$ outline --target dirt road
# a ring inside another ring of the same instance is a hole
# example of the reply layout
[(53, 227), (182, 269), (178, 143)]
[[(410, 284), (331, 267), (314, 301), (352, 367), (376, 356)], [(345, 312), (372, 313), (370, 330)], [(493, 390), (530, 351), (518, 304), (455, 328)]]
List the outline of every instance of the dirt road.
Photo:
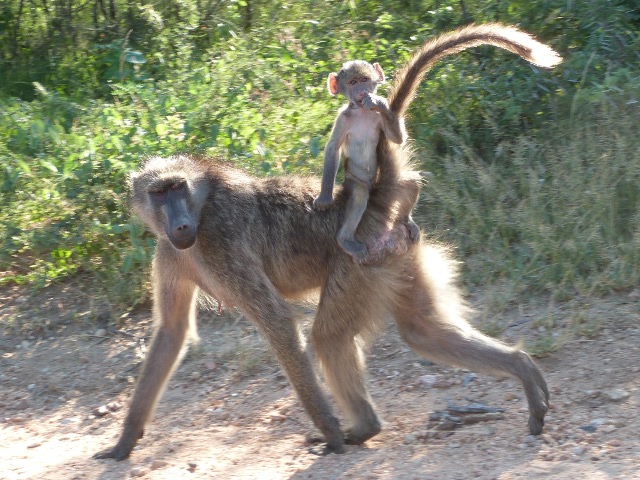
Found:
[[(579, 317), (575, 306), (515, 308), (499, 317), (503, 339), (541, 346), (559, 342), (559, 349), (538, 360), (552, 391), (552, 407), (543, 436), (528, 436), (526, 403), (522, 389), (514, 380), (500, 380), (451, 367), (431, 365), (412, 354), (390, 326), (371, 347), (368, 359), (371, 391), (385, 426), (382, 433), (362, 446), (349, 446), (346, 454), (321, 457), (310, 454), (304, 440), (311, 424), (266, 346), (249, 322), (230, 313), (218, 318), (211, 312), (200, 317), (201, 346), (189, 353), (174, 376), (143, 439), (127, 461), (91, 460), (92, 454), (115, 443), (148, 340), (150, 325), (146, 311), (121, 323), (117, 329), (97, 329), (95, 323), (76, 320), (48, 326), (41, 334), (23, 337), (5, 329), (0, 338), (0, 479), (118, 479), (136, 477), (148, 479), (509, 479), (640, 479), (640, 309), (637, 299), (628, 295), (580, 303)], [(440, 430), (429, 420), (432, 413), (451, 405), (464, 406), (474, 403), (505, 409), (501, 418)], [(53, 296), (38, 299), (5, 292), (0, 315), (0, 326), (24, 315), (61, 315), (66, 308)], [(53, 308), (41, 308), (49, 301)]]

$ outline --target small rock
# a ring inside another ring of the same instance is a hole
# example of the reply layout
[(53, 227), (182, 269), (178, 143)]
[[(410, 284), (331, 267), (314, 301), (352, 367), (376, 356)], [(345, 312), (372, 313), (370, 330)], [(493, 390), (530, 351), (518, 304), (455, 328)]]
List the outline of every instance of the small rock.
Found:
[(160, 460), (154, 460), (150, 468), (152, 469), (150, 470), (158, 470), (166, 467), (170, 464), (166, 461)]
[(23, 340), (19, 346), (19, 348), (27, 350), (25, 349), (27, 349), (31, 346), (31, 342), (24, 340), (24, 342)]
[(611, 389), (613, 390), (606, 391), (605, 394), (608, 399), (615, 402), (620, 402), (625, 400), (629, 398), (630, 394), (629, 392), (621, 389)]
[(510, 392), (507, 392), (504, 396), (505, 401), (511, 401), (517, 399), (517, 397), (514, 393)]
[(407, 444), (412, 444), (416, 442), (417, 440), (417, 436), (413, 434), (406, 434), (404, 438), (404, 443)]
[(572, 453), (577, 456), (581, 456), (586, 452), (586, 448), (584, 446), (578, 445), (572, 449)]
[(106, 329), (102, 328), (98, 328), (94, 333), (94, 336), (99, 337), (105, 337), (107, 333)]
[(11, 424), (17, 424), (22, 423), (26, 421), (26, 417), (16, 416), (14, 417), (9, 417), (5, 418), (5, 422)]
[(150, 471), (151, 470), (147, 467), (135, 467), (130, 470), (130, 473), (131, 477), (141, 477), (147, 475)]
[(419, 377), (420, 382), (427, 388), (433, 388), (434, 385), (438, 379), (438, 376), (429, 374), (430, 375), (424, 375)]
[(41, 442), (35, 442), (35, 443), (28, 445), (27, 448), (30, 449), (36, 448), (40, 446), (41, 446)]
[(200, 372), (196, 371), (193, 371), (190, 376), (191, 380), (197, 381), (198, 380), (202, 377), (202, 374)]
[(486, 436), (494, 436), (496, 433), (496, 428), (492, 426), (485, 426), (482, 431), (482, 433)]
[(30, 405), (27, 399), (22, 399), (15, 405), (15, 409), (18, 410), (24, 410), (28, 408), (29, 408)]
[(544, 443), (548, 445), (552, 445), (555, 444), (555, 440), (549, 434), (545, 433), (544, 432), (541, 436), (540, 434), (540, 438)]
[(269, 413), (269, 420), (272, 422), (281, 422), (285, 421), (287, 417), (284, 415), (276, 411)]
[(477, 379), (477, 375), (474, 373), (469, 373), (464, 379), (462, 383), (463, 385), (463, 386), (467, 387), (470, 383)]
[(110, 413), (110, 412), (109, 408), (105, 405), (101, 405), (93, 410), (92, 413), (97, 417), (102, 417)]
[(597, 428), (597, 426), (593, 424), (588, 424), (590, 425), (585, 425), (578, 427), (582, 430), (586, 432), (591, 433), (596, 432)]
[(197, 467), (197, 463), (195, 462), (188, 462), (188, 468), (187, 470), (192, 473), (195, 471)]
[(119, 402), (115, 401), (107, 404), (106, 407), (109, 411), (114, 412), (115, 412), (121, 409), (122, 408), (122, 404)]
[(608, 434), (613, 432), (618, 428), (614, 425), (610, 424), (609, 425), (605, 425), (602, 429), (602, 432)]

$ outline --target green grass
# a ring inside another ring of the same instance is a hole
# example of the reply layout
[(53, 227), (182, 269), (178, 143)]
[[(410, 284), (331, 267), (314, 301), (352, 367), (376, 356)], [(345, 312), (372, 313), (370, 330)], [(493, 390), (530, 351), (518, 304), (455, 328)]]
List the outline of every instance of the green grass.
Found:
[(504, 291), (514, 298), (525, 292), (551, 292), (556, 299), (568, 298), (576, 294), (599, 294), (633, 287), (640, 279), (640, 136), (636, 134), (640, 113), (636, 103), (625, 104), (625, 97), (607, 99), (584, 115), (546, 129), (535, 137), (524, 137), (501, 144), (495, 154), (486, 158), (461, 143), (453, 153), (430, 161), (432, 170), (419, 211), (423, 222), (457, 245), (461, 256), (468, 258), (464, 279), (473, 287), (502, 282)]

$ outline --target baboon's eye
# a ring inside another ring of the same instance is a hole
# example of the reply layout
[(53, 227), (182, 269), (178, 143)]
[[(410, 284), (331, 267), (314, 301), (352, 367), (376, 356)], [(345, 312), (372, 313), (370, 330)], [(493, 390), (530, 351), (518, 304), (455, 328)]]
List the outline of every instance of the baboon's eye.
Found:
[(355, 78), (352, 79), (348, 81), (350, 82), (347, 82), (351, 85), (356, 85), (358, 82), (359, 81)]
[(367, 77), (363, 77), (359, 80), (362, 82), (368, 82), (369, 80), (369, 78)]
[(148, 193), (152, 196), (157, 197), (165, 195), (167, 192), (167, 188), (165, 187), (161, 188), (155, 189), (154, 190), (150, 190)]
[(171, 190), (178, 191), (184, 188), (185, 184), (185, 182), (177, 182), (173, 184), (170, 187)]

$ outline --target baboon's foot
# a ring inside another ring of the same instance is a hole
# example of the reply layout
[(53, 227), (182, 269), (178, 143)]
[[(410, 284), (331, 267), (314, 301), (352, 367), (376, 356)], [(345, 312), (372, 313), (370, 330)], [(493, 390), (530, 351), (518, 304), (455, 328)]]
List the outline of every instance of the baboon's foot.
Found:
[(524, 372), (520, 375), (528, 402), (530, 415), (528, 422), (531, 435), (539, 435), (543, 432), (544, 418), (549, 408), (549, 391), (546, 382), (537, 366), (525, 352), (519, 352), (523, 361)]
[(355, 240), (349, 239), (338, 239), (338, 243), (345, 252), (351, 256), (356, 263), (364, 263), (367, 258), (367, 247), (362, 243)]
[(420, 231), (419, 226), (415, 223), (411, 217), (409, 217), (402, 222), (402, 223), (407, 230), (408, 230), (408, 234), (410, 239), (412, 243), (416, 243), (420, 237)]
[(311, 453), (320, 456), (324, 456), (332, 453), (341, 454), (345, 453), (344, 441), (338, 441), (328, 442), (323, 434), (317, 431), (311, 431), (305, 437), (305, 444), (311, 447), (307, 450)]
[(357, 427), (353, 427), (347, 430), (344, 435), (345, 443), (349, 445), (360, 445), (381, 432), (381, 425), (377, 419), (374, 424), (363, 426)]
[(111, 448), (103, 450), (93, 455), (93, 459), (101, 459), (112, 458), (118, 461), (121, 461), (129, 457), (132, 449), (122, 445), (120, 443), (115, 446)]
[(123, 433), (117, 444), (111, 448), (103, 450), (93, 455), (93, 459), (100, 459), (113, 458), (118, 461), (121, 461), (129, 457), (131, 452), (139, 439), (143, 437), (144, 433), (143, 429), (138, 435), (127, 433)]
[(549, 396), (546, 383), (541, 384), (525, 386), (525, 390), (529, 405), (529, 412), (530, 414), (528, 423), (531, 435), (539, 435), (542, 433), (544, 424), (544, 418), (549, 408)]

